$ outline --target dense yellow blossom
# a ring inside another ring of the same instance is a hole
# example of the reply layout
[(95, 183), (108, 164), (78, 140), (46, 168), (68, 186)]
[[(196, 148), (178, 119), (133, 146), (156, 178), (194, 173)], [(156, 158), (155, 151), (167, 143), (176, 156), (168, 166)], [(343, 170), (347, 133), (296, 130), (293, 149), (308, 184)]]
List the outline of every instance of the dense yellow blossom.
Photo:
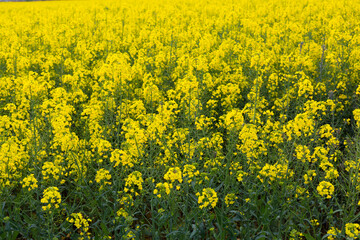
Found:
[(111, 181), (111, 175), (109, 171), (105, 169), (101, 168), (103, 169), (100, 169), (96, 172), (95, 181), (100, 184), (100, 190), (106, 185), (111, 185), (110, 179)]
[(239, 134), (239, 138), (241, 142), (237, 147), (243, 153), (249, 158), (257, 158), (262, 154), (267, 154), (267, 150), (266, 148), (263, 140), (259, 139), (258, 134), (258, 132), (257, 127), (251, 124), (246, 124), (242, 129)]
[(263, 184), (267, 178), (270, 184), (276, 180), (280, 183), (281, 183), (288, 178), (291, 178), (294, 174), (293, 170), (288, 168), (288, 164), (282, 164), (278, 163), (273, 165), (269, 164), (265, 164), (265, 165), (261, 170), (259, 173), (258, 177)]
[(356, 122), (357, 127), (359, 128), (360, 126), (360, 109), (355, 109), (353, 112), (354, 118)]
[(211, 206), (211, 208), (214, 208), (216, 205), (218, 201), (217, 193), (211, 188), (204, 188), (201, 194), (199, 193), (197, 193), (198, 198), (198, 202), (200, 209), (207, 208), (205, 207)]
[(308, 161), (310, 162), (311, 160), (310, 155), (310, 151), (307, 146), (302, 145), (298, 145), (298, 147), (297, 145), (295, 150), (296, 154), (296, 157), (297, 159), (302, 161), (303, 162)]
[(22, 183), (22, 187), (28, 190), (29, 191), (30, 191), (38, 187), (38, 182), (36, 178), (35, 179), (34, 174), (30, 174), (30, 175), (24, 178), (21, 183)]
[(19, 171), (21, 171), (23, 167), (25, 167), (29, 158), (28, 154), (25, 151), (25, 147), (15, 138), (10, 138), (3, 142), (0, 147), (0, 186), (7, 186), (11, 185), (11, 180), (15, 180), (20, 178)]
[(176, 182), (174, 181), (179, 181), (177, 182), (182, 183), (183, 181), (181, 169), (178, 167), (174, 167), (176, 168), (170, 168), (164, 176), (164, 179), (171, 182), (172, 183)]
[(56, 180), (58, 180), (60, 176), (62, 169), (60, 166), (56, 166), (53, 162), (45, 162), (42, 168), (42, 171), (43, 179), (46, 180), (50, 178), (52, 178)]
[(334, 192), (334, 187), (331, 183), (326, 181), (322, 181), (322, 183), (321, 181), (317, 187), (317, 190), (320, 195), (327, 198), (331, 198)]
[(47, 211), (51, 212), (51, 209), (54, 209), (59, 208), (59, 204), (61, 203), (61, 196), (58, 188), (56, 187), (49, 187), (44, 190), (42, 200), (41, 198), (41, 203), (46, 204), (41, 208), (45, 211)]
[(142, 185), (144, 181), (140, 172), (136, 171), (132, 172), (132, 174), (131, 172), (125, 180), (126, 181), (124, 191), (127, 192), (133, 193), (138, 196), (139, 192), (137, 191), (141, 191), (143, 189), (143, 185)]
[(357, 239), (359, 237), (360, 233), (360, 225), (356, 223), (347, 223), (345, 226), (345, 230), (346, 236), (353, 239)]

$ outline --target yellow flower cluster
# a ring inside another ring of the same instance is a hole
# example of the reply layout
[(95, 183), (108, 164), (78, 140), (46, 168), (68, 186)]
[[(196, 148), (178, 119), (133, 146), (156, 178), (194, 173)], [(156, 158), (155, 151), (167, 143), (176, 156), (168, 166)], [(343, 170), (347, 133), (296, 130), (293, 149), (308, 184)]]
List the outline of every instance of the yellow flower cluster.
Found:
[(43, 198), (41, 199), (41, 203), (46, 204), (41, 208), (45, 211), (49, 211), (50, 214), (52, 212), (51, 209), (58, 208), (59, 208), (59, 204), (61, 203), (61, 196), (58, 188), (56, 187), (49, 187), (45, 189), (43, 193)]
[(130, 173), (126, 179), (124, 191), (127, 192), (134, 193), (136, 197), (138, 194), (139, 196), (139, 192), (141, 192), (143, 188), (143, 185), (142, 185), (144, 181), (142, 177), (142, 175), (139, 171), (135, 171), (131, 173)]
[(360, 109), (356, 109), (354, 110), (353, 111), (353, 115), (356, 122), (357, 127), (360, 128)]
[(199, 169), (198, 171), (194, 165), (192, 165), (188, 164), (184, 166), (183, 173), (184, 178), (187, 179), (187, 182), (190, 183), (192, 182), (193, 177), (195, 177), (199, 175), (200, 174)]
[(316, 174), (315, 170), (308, 170), (306, 174), (304, 174), (303, 179), (304, 177), (304, 182), (305, 184), (309, 184), (313, 179), (316, 175)]
[(247, 175), (247, 173), (243, 172), (245, 171), (239, 170), (237, 174), (237, 179), (240, 183), (241, 182), (243, 181), (243, 177)]
[(267, 150), (263, 140), (259, 139), (258, 134), (258, 130), (256, 126), (252, 124), (246, 124), (242, 129), (239, 134), (239, 138), (242, 144), (241, 144), (237, 146), (240, 151), (248, 157), (246, 158), (253, 158), (257, 159), (261, 154), (267, 155)]
[(133, 163), (131, 159), (123, 150), (115, 149), (111, 154), (110, 161), (115, 163), (114, 166), (115, 167), (119, 166), (121, 164), (122, 166), (131, 167), (133, 166)]
[(85, 239), (85, 236), (89, 237), (90, 236), (89, 229), (89, 222), (93, 221), (89, 218), (87, 218), (87, 219), (83, 217), (82, 213), (72, 213), (70, 218), (66, 218), (69, 223), (73, 223), (80, 233), (80, 236), (82, 236), (78, 239)]
[(287, 179), (291, 178), (294, 174), (294, 173), (290, 168), (289, 170), (288, 164), (283, 164), (277, 163), (273, 165), (267, 164), (262, 168), (257, 177), (263, 183), (264, 183), (266, 178), (270, 184), (276, 180), (280, 183), (281, 183), (286, 179)]
[(132, 195), (125, 193), (124, 195), (122, 191), (118, 193), (123, 194), (122, 196), (118, 201), (121, 206), (117, 212), (117, 217), (122, 217), (126, 219), (129, 217), (129, 212), (128, 214), (127, 210), (131, 209), (132, 206), (134, 206), (134, 200)]
[(213, 209), (216, 205), (218, 201), (217, 193), (211, 188), (204, 188), (201, 194), (199, 193), (197, 193), (198, 199), (199, 208), (201, 209), (206, 208), (209, 206)]
[(327, 232), (328, 235), (329, 233), (328, 240), (335, 240), (337, 235), (337, 234), (341, 232), (340, 230), (334, 227), (331, 227)]
[(58, 180), (62, 171), (62, 168), (60, 166), (56, 166), (53, 162), (45, 162), (42, 168), (42, 172), (43, 178), (44, 180), (48, 180), (50, 178), (54, 178), (52, 179)]
[(320, 195), (329, 199), (331, 198), (334, 192), (334, 188), (333, 184), (330, 184), (332, 183), (326, 181), (322, 181), (322, 183), (321, 181), (317, 187), (317, 190)]
[(156, 184), (156, 188), (154, 189), (153, 194), (157, 196), (159, 198), (163, 197), (166, 195), (164, 194), (169, 195), (173, 186), (171, 183), (166, 182), (162, 183), (158, 183)]
[(235, 201), (239, 198), (234, 194), (236, 193), (230, 193), (226, 195), (225, 198), (225, 203), (228, 207), (233, 204), (235, 203)]
[(34, 174), (30, 174), (30, 175), (26, 177), (21, 181), (22, 185), (22, 187), (28, 190), (29, 191), (30, 191), (38, 187), (38, 182), (36, 178), (35, 179)]
[(296, 154), (296, 157), (297, 159), (302, 161), (303, 162), (307, 161), (311, 162), (310, 151), (307, 146), (302, 145), (298, 145), (298, 147), (297, 145), (295, 150)]
[(129, 215), (124, 208), (120, 208), (117, 212), (117, 214), (116, 212), (117, 217), (122, 217), (126, 219)]
[(317, 219), (312, 219), (310, 222), (312, 226), (319, 226), (319, 223)]
[(103, 168), (98, 170), (95, 177), (95, 181), (100, 184), (100, 190), (104, 188), (107, 185), (111, 185), (110, 179), (111, 181), (111, 175), (109, 171)]
[(357, 223), (347, 223), (345, 226), (345, 232), (347, 236), (348, 237), (354, 239), (358, 239), (360, 235), (360, 225)]
[(13, 137), (9, 137), (7, 140), (3, 141), (0, 147), (0, 188), (12, 185), (12, 181), (16, 181), (17, 179), (21, 179), (20, 172), (27, 164), (29, 157), (28, 153), (26, 153), (24, 143), (20, 142), (20, 141)]
[(310, 80), (306, 78), (306, 74), (304, 79), (300, 79), (299, 82), (298, 96), (300, 97), (303, 96), (306, 98), (310, 98), (311, 100), (314, 90), (314, 89)]
[(171, 182), (172, 183), (176, 182), (174, 181), (179, 181), (177, 182), (181, 183), (183, 182), (181, 169), (178, 167), (174, 167), (176, 168), (170, 168), (164, 176), (164, 179)]

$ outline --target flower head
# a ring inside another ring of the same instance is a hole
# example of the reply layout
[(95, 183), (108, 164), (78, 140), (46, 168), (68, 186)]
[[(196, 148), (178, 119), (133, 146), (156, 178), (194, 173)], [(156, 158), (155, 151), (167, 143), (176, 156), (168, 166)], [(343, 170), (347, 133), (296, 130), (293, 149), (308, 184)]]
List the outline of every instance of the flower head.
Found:
[(218, 201), (217, 193), (211, 188), (205, 188), (204, 190), (203, 188), (202, 194), (198, 193), (198, 203), (201, 205), (199, 206), (202, 210), (202, 208), (206, 208), (206, 207), (210, 206), (213, 208), (215, 207)]

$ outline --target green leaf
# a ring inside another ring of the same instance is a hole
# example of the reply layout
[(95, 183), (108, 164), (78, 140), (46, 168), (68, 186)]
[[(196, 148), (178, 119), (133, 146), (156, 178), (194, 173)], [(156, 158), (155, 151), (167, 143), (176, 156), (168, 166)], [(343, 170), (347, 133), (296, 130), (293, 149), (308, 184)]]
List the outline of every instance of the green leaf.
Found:
[(314, 240), (316, 239), (309, 234), (304, 234), (304, 236), (305, 236), (307, 240)]

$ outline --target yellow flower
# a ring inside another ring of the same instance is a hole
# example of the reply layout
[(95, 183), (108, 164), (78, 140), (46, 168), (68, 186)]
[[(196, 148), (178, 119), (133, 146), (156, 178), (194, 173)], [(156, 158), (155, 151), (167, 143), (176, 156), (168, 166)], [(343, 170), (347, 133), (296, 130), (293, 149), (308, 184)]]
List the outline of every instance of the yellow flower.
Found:
[(228, 207), (233, 204), (234, 204), (236, 199), (238, 199), (238, 197), (233, 193), (229, 193), (231, 194), (227, 194), (225, 197), (225, 202), (227, 206)]
[(245, 171), (239, 170), (237, 174), (237, 179), (240, 183), (241, 182), (243, 181), (243, 177), (247, 175), (247, 173), (243, 172)]
[(293, 240), (301, 239), (304, 235), (300, 232), (295, 229), (292, 229), (291, 233), (290, 231), (290, 238), (288, 239)]
[(129, 151), (119, 150), (120, 149), (115, 149), (111, 154), (110, 160), (111, 162), (115, 162), (114, 167), (116, 167), (121, 164), (121, 165), (127, 167), (125, 168), (130, 168), (134, 166), (135, 161), (134, 158)]
[(211, 188), (205, 188), (204, 190), (203, 188), (202, 194), (198, 193), (198, 202), (200, 205), (200, 209), (206, 208), (206, 207), (210, 206), (213, 208), (215, 207), (218, 201), (217, 193)]
[[(127, 178), (125, 180), (125, 186), (124, 191), (126, 192), (130, 191), (131, 193), (135, 193), (135, 195), (136, 195), (140, 194), (136, 191), (139, 190), (140, 192), (143, 188), (142, 184), (144, 181), (142, 177), (142, 174), (138, 171), (134, 171), (134, 172), (129, 174)], [(137, 189), (134, 188), (137, 187)]]
[(294, 172), (290, 169), (288, 169), (288, 164), (283, 164), (277, 163), (273, 165), (266, 163), (259, 173), (259, 175), (257, 176), (262, 183), (263, 183), (265, 179), (268, 179), (270, 184), (276, 180), (280, 181), (278, 182), (280, 183), (287, 177), (289, 178), (293, 176)]
[(356, 223), (347, 223), (345, 226), (345, 232), (348, 237), (352, 238), (357, 239), (360, 233), (360, 225)]
[(239, 134), (239, 138), (241, 142), (237, 147), (237, 148), (249, 158), (253, 158), (257, 159), (261, 154), (267, 155), (267, 149), (263, 140), (259, 139), (257, 126), (256, 126), (252, 124), (247, 124), (245, 125), (244, 125)]
[(312, 226), (318, 226), (319, 224), (318, 220), (317, 219), (313, 219), (310, 221)]
[(41, 208), (45, 211), (51, 210), (49, 209), (53, 208), (59, 208), (59, 204), (61, 203), (61, 196), (57, 187), (48, 187), (48, 188), (44, 190), (43, 197), (40, 202), (45, 204), (46, 205)]
[(353, 111), (354, 119), (355, 119), (357, 127), (360, 127), (360, 109), (356, 109), (354, 110)]
[(42, 168), (42, 171), (43, 179), (46, 180), (50, 178), (52, 178), (56, 180), (58, 180), (60, 175), (62, 171), (62, 168), (59, 166), (58, 166), (52, 162), (45, 162)]
[(128, 194), (125, 194), (122, 198), (118, 200), (120, 204), (124, 206), (129, 207), (134, 205), (133, 200), (133, 199), (132, 195)]
[(72, 213), (71, 216), (71, 218), (67, 218), (67, 220), (69, 223), (73, 223), (78, 230), (79, 232), (80, 230), (80, 235), (85, 235), (85, 233), (88, 237), (90, 234), (89, 232), (88, 234), (89, 226), (89, 222), (91, 222), (91, 219), (87, 218), (89, 219), (84, 218), (82, 214), (80, 213)]
[(330, 234), (330, 236), (328, 236), (328, 240), (335, 240), (337, 235), (337, 234), (341, 232), (340, 230), (334, 227), (331, 227), (327, 232), (327, 234)]
[(233, 108), (235, 109), (230, 110), (227, 114), (221, 117), (221, 118), (223, 122), (223, 126), (229, 131), (238, 131), (243, 127), (244, 123), (243, 111), (240, 111), (239, 109)]
[(338, 171), (334, 168), (329, 168), (328, 170), (327, 168), (325, 179), (332, 180), (332, 179), (336, 179), (340, 176), (339, 175)]
[(111, 179), (111, 175), (108, 170), (102, 168), (98, 170), (95, 177), (95, 181), (100, 184), (100, 190), (103, 189), (104, 186), (108, 184), (109, 185), (111, 185), (111, 182), (109, 180)]
[(37, 182), (38, 182), (36, 178), (35, 179), (34, 174), (30, 174), (30, 175), (24, 178), (21, 183), (22, 183), (22, 187), (28, 189), (26, 190), (30, 191), (38, 187)]
[(304, 80), (299, 82), (298, 96), (300, 97), (302, 96), (309, 97), (311, 98), (314, 91), (314, 89), (310, 80), (308, 79), (304, 79)]
[(193, 177), (196, 176), (198, 176), (200, 173), (196, 168), (194, 165), (185, 165), (184, 167), (183, 174), (184, 178), (186, 178), (188, 183), (190, 183), (191, 182)]
[(120, 217), (124, 217), (126, 219), (129, 215), (124, 208), (120, 208), (117, 212), (117, 216)]
[(323, 182), (320, 182), (317, 188), (318, 193), (322, 196), (330, 199), (332, 195), (334, 192), (334, 187), (331, 183), (326, 181), (321, 181)]
[(181, 184), (183, 180), (182, 177), (182, 173), (180, 168), (178, 167), (174, 167), (176, 168), (170, 168), (166, 174), (164, 175), (164, 179), (171, 182), (172, 183), (174, 183), (176, 181), (180, 182)]
[(315, 170), (308, 170), (306, 174), (304, 174), (304, 182), (305, 184), (309, 184), (313, 179), (314, 176), (315, 178), (316, 174)]
[(328, 155), (328, 150), (327, 150), (323, 147), (315, 147), (313, 155), (311, 157), (314, 163), (315, 162), (318, 160), (322, 161), (323, 162), (328, 161), (327, 153)]
[(295, 150), (297, 159), (302, 161), (303, 162), (309, 161), (310, 163), (310, 151), (307, 146), (302, 145), (298, 145)]
[(170, 183), (164, 182), (166, 183), (160, 183), (156, 184), (156, 189), (154, 189), (153, 193), (159, 198), (163, 197), (166, 195), (164, 194), (169, 195), (171, 191), (171, 190), (173, 187), (174, 186)]

